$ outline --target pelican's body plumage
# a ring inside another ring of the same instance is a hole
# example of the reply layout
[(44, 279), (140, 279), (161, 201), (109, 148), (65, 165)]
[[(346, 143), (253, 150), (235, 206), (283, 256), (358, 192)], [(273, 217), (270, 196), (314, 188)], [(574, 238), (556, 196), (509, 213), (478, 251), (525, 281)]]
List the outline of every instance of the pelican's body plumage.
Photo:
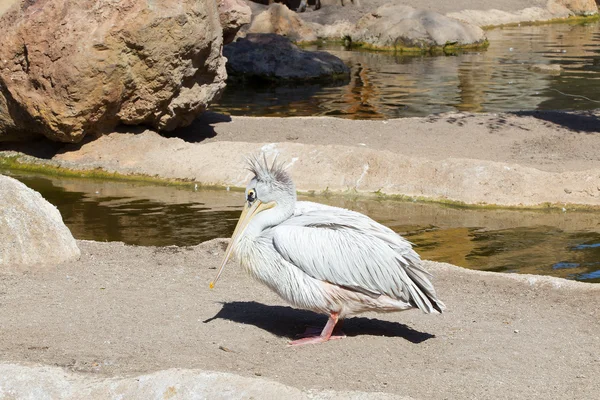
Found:
[(310, 202), (297, 202), (292, 216), (275, 226), (265, 228), (257, 235), (243, 235), (233, 250), (243, 268), (294, 306), (322, 313), (338, 312), (340, 318), (367, 311), (398, 311), (417, 307), (426, 312), (434, 312), (442, 307), (427, 277), (427, 273), (420, 267), (420, 258), (407, 241), (386, 227), (357, 212)]
[(296, 202), (295, 186), (282, 166), (275, 163), (270, 167), (255, 158), (250, 160), (250, 169), (255, 175), (246, 190), (247, 203), (216, 280), (232, 250), (245, 270), (295, 307), (311, 310), (329, 315), (330, 320), (320, 336), (292, 342), (296, 344), (315, 343), (328, 340), (338, 319), (350, 315), (367, 311), (387, 312), (418, 308), (427, 313), (441, 313), (446, 306), (438, 299), (428, 273), (422, 268), (420, 258), (409, 242), (388, 228), (357, 212), (310, 202)]

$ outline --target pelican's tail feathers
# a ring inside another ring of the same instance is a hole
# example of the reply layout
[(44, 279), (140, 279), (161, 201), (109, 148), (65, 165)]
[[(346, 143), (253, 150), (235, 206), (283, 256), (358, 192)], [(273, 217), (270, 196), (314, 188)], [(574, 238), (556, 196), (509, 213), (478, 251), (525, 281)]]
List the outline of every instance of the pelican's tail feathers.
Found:
[(407, 259), (406, 254), (405, 257), (406, 260), (405, 269), (407, 275), (415, 286), (409, 288), (412, 299), (417, 307), (426, 313), (442, 313), (446, 308), (445, 304), (440, 300), (438, 298), (434, 287), (429, 278), (431, 274), (422, 268), (420, 260), (418, 257), (414, 259)]

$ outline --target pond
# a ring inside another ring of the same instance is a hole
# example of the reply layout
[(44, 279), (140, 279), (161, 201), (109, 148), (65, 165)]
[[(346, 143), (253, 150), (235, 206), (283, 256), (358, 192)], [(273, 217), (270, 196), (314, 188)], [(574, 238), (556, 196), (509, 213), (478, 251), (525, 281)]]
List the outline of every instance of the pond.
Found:
[[(302, 200), (314, 201), (355, 210), (366, 214), (409, 239), (424, 259), (447, 262), (467, 268), (501, 272), (530, 273), (557, 276), (589, 282), (600, 282), (600, 219), (598, 213), (583, 212), (494, 210), (452, 207), (435, 204), (384, 200), (354, 199), (343, 197), (315, 197), (301, 196)], [(12, 176), (20, 180), (58, 207), (66, 224), (76, 238), (100, 241), (121, 241), (128, 244), (162, 246), (174, 245), (183, 246), (194, 245), (214, 238), (231, 236), (243, 204), (243, 193), (234, 191), (195, 190), (191, 187), (159, 186), (127, 182), (58, 178), (0, 170), (0, 174)]]
[[(219, 103), (211, 107), (215, 111), (235, 115), (274, 116), (333, 116), (356, 119), (378, 119), (422, 116), (453, 111), (484, 112), (498, 112), (524, 110), (587, 110), (600, 107), (600, 22), (583, 24), (558, 24), (498, 28), (486, 32), (491, 45), (486, 51), (467, 52), (446, 56), (412, 55), (397, 55), (381, 52), (350, 51), (340, 46), (323, 45), (309, 48), (329, 51), (344, 60), (351, 68), (350, 81), (324, 87), (318, 84), (304, 84), (296, 86), (278, 86), (228, 85)], [(559, 72), (540, 72), (536, 65), (558, 65), (563, 69)]]

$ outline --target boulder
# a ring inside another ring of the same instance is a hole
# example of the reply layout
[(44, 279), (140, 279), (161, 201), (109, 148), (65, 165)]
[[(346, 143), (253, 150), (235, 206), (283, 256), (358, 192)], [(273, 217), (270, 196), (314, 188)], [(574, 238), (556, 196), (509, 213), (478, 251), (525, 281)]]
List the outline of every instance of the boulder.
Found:
[(110, 131), (118, 124), (142, 124), (161, 130), (170, 130), (190, 124), (224, 88), (226, 79), (225, 60), (221, 55), (222, 33), (216, 1), (176, 0), (149, 1), (143, 0), (101, 1), (91, 0), (72, 1), (60, 0), (22, 0), (0, 15), (0, 30), (4, 33), (0, 45), (0, 111), (0, 140), (15, 140), (26, 134), (44, 135), (54, 140), (77, 143), (87, 134), (100, 134)]
[(338, 20), (331, 24), (326, 24), (322, 25), (314, 22), (315, 31), (318, 38), (322, 39), (338, 41), (342, 40), (345, 42), (347, 37), (351, 37), (352, 33), (356, 31), (356, 25), (352, 23), (347, 20)]
[(95, 400), (138, 399), (171, 399), (175, 400), (188, 399), (209, 399), (213, 400), (248, 399), (322, 400), (413, 400), (413, 398), (389, 393), (377, 392), (342, 391), (311, 389), (301, 389), (272, 380), (256, 376), (248, 377), (226, 372), (214, 372), (195, 369), (174, 368), (138, 375), (125, 377), (121, 376), (110, 377), (89, 373), (85, 374), (72, 372), (73, 368), (66, 369), (51, 365), (25, 365), (2, 363), (0, 367), (0, 384), (2, 399), (51, 399), (72, 400), (91, 399)]
[(80, 251), (69, 229), (65, 226), (58, 210), (38, 193), (16, 180), (0, 174), (0, 268), (20, 266), (34, 266), (48, 264), (54, 264), (79, 258)]
[(245, 25), (250, 23), (252, 12), (250, 6), (242, 0), (219, 0), (218, 8), (221, 25), (223, 29), (223, 45), (228, 44), (232, 42), (240, 28)]
[(298, 81), (338, 79), (348, 79), (351, 70), (337, 57), (327, 52), (315, 51), (307, 51), (300, 49), (286, 38), (275, 34), (249, 34), (244, 38), (240, 38), (235, 42), (224, 47), (223, 53), (228, 58), (227, 71), (231, 79), (242, 79), (255, 78), (276, 81)]
[(269, 8), (256, 16), (252, 22), (248, 30), (249, 33), (273, 33), (285, 36), (295, 42), (309, 42), (316, 41), (317, 37), (314, 25), (303, 20), (299, 17), (297, 13), (291, 10), (283, 4), (272, 3)]
[(351, 35), (353, 44), (377, 50), (404, 51), (428, 51), (447, 48), (466, 48), (485, 47), (487, 43), (483, 30), (476, 26), (450, 18), (432, 11), (418, 10), (408, 6), (398, 5), (385, 5), (380, 7), (373, 13), (368, 14), (359, 20), (356, 32)]
[(549, 0), (548, 3), (548, 9), (552, 12), (557, 14), (561, 12), (561, 9), (565, 9), (573, 15), (582, 16), (588, 16), (593, 15), (598, 13), (598, 8), (596, 0)]

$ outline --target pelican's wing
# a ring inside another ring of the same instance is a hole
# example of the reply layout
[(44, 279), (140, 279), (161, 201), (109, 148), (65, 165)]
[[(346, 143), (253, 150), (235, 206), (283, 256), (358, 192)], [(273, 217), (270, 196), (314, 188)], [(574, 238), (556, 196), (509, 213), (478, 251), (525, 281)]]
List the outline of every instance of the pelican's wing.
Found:
[(426, 312), (442, 311), (444, 305), (438, 300), (433, 286), (428, 279), (429, 275), (420, 265), (420, 258), (407, 241), (389, 229), (362, 214), (342, 209), (308, 203), (300, 203), (293, 217), (272, 229), (274, 247), (282, 257), (313, 278), (373, 296), (385, 295), (414, 305)]

